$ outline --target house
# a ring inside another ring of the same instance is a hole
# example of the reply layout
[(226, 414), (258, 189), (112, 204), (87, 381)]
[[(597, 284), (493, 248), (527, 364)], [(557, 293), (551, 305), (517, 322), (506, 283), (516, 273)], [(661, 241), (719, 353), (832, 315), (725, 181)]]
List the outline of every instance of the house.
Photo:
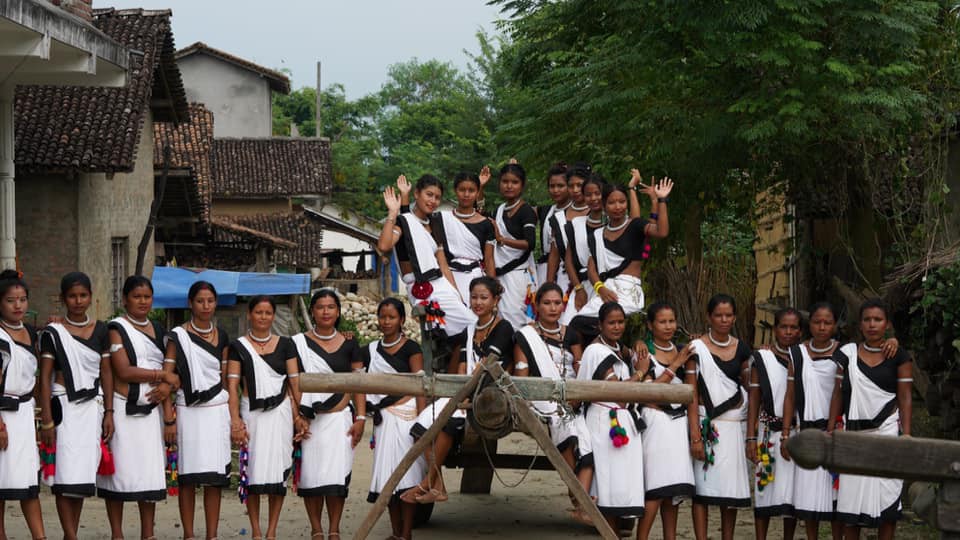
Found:
[(120, 87), (126, 84), (131, 53), (125, 47), (93, 25), (90, 0), (57, 0), (51, 3), (40, 0), (6, 0), (0, 4), (0, 71), (0, 210), (0, 269), (17, 268), (15, 158), (15, 142), (14, 99), (16, 86), (30, 84), (102, 86)]
[[(188, 106), (176, 60), (169, 10), (117, 9), (93, 9), (92, 24), (110, 38), (130, 50), (128, 83), (118, 88), (19, 86), (15, 96), (16, 225), (19, 262), (32, 288), (31, 308), (38, 312), (38, 320), (44, 320), (48, 314), (59, 311), (59, 279), (66, 272), (79, 269), (90, 275), (93, 283), (92, 315), (101, 320), (121, 309), (121, 287), (125, 278), (136, 271), (138, 255), (142, 261), (142, 274), (150, 275), (153, 264), (152, 236), (146, 230), (155, 191), (154, 160), (154, 122), (187, 122)], [(144, 239), (143, 251), (137, 250)]]

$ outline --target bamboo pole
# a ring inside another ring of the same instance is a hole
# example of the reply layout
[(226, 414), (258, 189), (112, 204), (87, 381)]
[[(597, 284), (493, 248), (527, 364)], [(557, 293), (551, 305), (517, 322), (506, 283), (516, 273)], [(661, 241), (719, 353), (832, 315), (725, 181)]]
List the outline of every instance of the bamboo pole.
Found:
[[(692, 402), (692, 387), (688, 385), (659, 383), (646, 383), (626, 384), (622, 382), (569, 380), (559, 381), (534, 377), (512, 377), (512, 381), (518, 387), (523, 398), (529, 400), (558, 400), (562, 397), (569, 401), (602, 401), (622, 403), (669, 403), (686, 404)], [(331, 374), (302, 374), (300, 380), (300, 388), (305, 392), (363, 393), (395, 395), (453, 397), (471, 377), (466, 375), (452, 375), (440, 374), (430, 377), (414, 374), (395, 374), (335, 373)]]

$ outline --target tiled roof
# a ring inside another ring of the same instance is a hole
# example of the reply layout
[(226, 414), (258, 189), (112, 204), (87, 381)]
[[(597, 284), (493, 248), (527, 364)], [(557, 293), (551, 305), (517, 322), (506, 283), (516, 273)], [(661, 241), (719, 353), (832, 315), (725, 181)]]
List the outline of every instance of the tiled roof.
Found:
[(159, 171), (163, 165), (163, 147), (166, 143), (171, 149), (171, 168), (189, 169), (196, 180), (198, 203), (202, 210), (201, 218), (205, 220), (209, 217), (209, 211), (211, 199), (211, 157), (213, 141), (213, 114), (200, 103), (191, 103), (189, 107), (189, 123), (176, 124), (167, 122), (154, 123), (154, 168)]
[(284, 94), (289, 94), (290, 90), (290, 82), (288, 77), (282, 73), (259, 65), (221, 50), (212, 47), (202, 42), (197, 42), (177, 52), (175, 57), (178, 59), (186, 57), (196, 53), (205, 53), (248, 70), (252, 71), (266, 78), (272, 90)]
[(182, 82), (174, 57), (175, 49), (170, 23), (170, 10), (107, 10), (94, 10), (94, 25), (110, 37), (131, 50), (127, 85), (119, 88), (89, 87), (25, 86), (17, 87), (15, 97), (15, 161), (18, 167), (30, 170), (65, 169), (92, 172), (128, 172), (133, 170), (139, 139), (148, 109), (153, 111), (155, 121), (186, 121), (187, 104)]
[[(300, 213), (288, 213), (286, 214), (266, 214), (251, 216), (234, 216), (230, 217), (220, 216), (216, 218), (297, 243), (295, 248), (276, 250), (271, 258), (277, 265), (292, 267), (321, 267), (325, 250), (321, 249), (324, 228), (317, 222)], [(214, 243), (230, 244), (244, 241), (240, 236), (220, 228), (214, 228)]]
[(212, 164), (213, 170), (213, 197), (234, 198), (271, 198), (301, 195), (323, 195), (331, 193), (332, 185), (330, 141), (325, 138), (303, 138), (272, 137), (268, 138), (231, 138), (215, 139)]

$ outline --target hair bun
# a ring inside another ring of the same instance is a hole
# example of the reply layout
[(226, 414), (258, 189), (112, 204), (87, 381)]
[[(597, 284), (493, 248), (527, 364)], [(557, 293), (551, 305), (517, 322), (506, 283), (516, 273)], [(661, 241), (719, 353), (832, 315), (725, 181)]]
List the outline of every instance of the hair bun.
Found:
[(22, 272), (12, 269), (4, 269), (0, 274), (0, 280), (20, 280), (23, 276)]

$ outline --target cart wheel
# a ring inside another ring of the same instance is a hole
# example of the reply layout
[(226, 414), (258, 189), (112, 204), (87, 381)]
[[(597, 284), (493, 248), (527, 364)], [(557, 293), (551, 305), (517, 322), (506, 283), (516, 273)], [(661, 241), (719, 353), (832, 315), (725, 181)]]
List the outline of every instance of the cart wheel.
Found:
[(418, 528), (426, 525), (429, 521), (435, 506), (433, 502), (429, 504), (417, 504), (414, 518), (413, 527)]

